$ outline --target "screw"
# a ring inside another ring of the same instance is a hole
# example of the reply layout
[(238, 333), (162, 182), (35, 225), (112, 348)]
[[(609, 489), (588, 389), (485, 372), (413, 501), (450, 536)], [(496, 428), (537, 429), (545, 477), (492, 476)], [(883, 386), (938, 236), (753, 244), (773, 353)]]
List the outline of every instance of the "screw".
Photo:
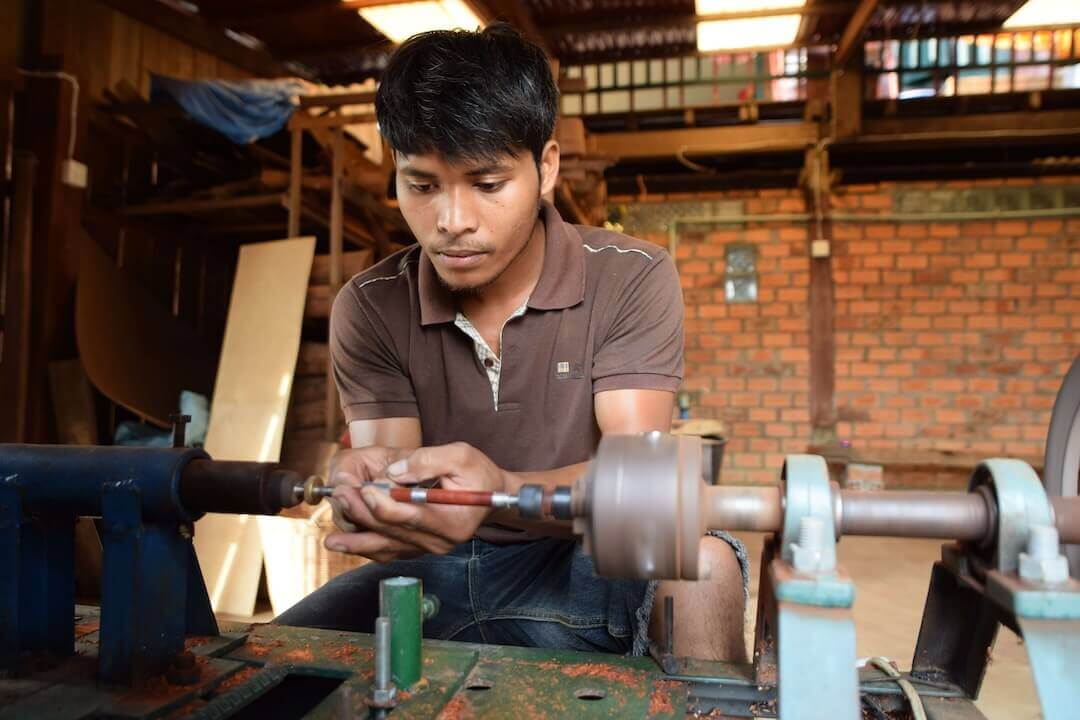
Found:
[(1048, 525), (1032, 525), (1029, 531), (1027, 551), (1019, 554), (1019, 575), (1025, 580), (1053, 584), (1065, 581), (1069, 576), (1068, 561), (1059, 551), (1059, 536), (1055, 527)]

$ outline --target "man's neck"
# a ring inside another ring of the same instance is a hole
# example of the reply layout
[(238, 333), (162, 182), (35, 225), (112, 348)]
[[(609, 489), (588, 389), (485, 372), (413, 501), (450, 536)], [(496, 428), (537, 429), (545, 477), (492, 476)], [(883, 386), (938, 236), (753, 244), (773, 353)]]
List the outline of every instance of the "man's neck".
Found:
[(477, 319), (482, 316), (488, 318), (498, 315), (508, 316), (528, 300), (540, 277), (543, 267), (545, 255), (545, 227), (542, 219), (538, 217), (526, 245), (496, 280), (476, 293), (462, 296), (459, 301), (459, 306), (462, 312), (471, 319)]

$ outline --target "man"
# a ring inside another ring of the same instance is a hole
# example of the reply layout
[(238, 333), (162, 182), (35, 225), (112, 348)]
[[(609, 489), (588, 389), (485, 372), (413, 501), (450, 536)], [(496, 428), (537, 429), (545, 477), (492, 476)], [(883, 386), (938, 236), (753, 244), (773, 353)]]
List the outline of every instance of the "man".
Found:
[[(563, 521), (524, 522), (506, 510), (397, 503), (365, 481), (387, 478), (404, 486), (437, 477), (443, 487), (515, 493), (522, 484), (569, 485), (581, 475), (601, 435), (668, 431), (682, 370), (682, 300), (672, 259), (659, 247), (600, 229), (567, 225), (542, 197), (552, 192), (558, 176), (560, 150), (551, 139), (559, 100), (546, 56), (506, 25), (478, 32), (434, 32), (415, 36), (394, 52), (375, 97), (380, 130), (394, 153), (399, 207), (418, 243), (353, 278), (338, 295), (332, 312), (330, 344), (334, 370), (354, 449), (338, 456), (331, 474), (338, 531), (325, 539), (328, 549), (361, 555), (376, 561), (337, 578), (278, 618), (284, 624), (371, 631), (378, 607), (378, 581), (396, 575), (418, 576), (441, 599), (442, 611), (424, 627), (433, 638), (639, 654), (644, 651), (656, 586), (645, 581), (600, 579)], [(745, 556), (732, 552), (737, 543), (708, 538), (703, 551), (714, 581), (670, 584), (659, 591), (676, 595), (676, 649), (681, 655), (742, 660)]]

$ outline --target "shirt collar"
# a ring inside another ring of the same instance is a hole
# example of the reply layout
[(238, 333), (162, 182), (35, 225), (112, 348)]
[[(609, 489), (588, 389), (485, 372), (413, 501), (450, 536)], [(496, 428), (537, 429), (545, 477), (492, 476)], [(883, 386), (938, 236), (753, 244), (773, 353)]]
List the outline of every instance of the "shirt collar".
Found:
[[(552, 310), (569, 308), (585, 300), (585, 251), (577, 230), (563, 220), (553, 205), (544, 200), (541, 211), (545, 238), (545, 255), (540, 277), (527, 303), (528, 307), (539, 310)], [(431, 261), (421, 249), (419, 253), (418, 287), (421, 315), (421, 325), (425, 326), (439, 323), (454, 322), (457, 314), (456, 302), (452, 294), (440, 280)]]

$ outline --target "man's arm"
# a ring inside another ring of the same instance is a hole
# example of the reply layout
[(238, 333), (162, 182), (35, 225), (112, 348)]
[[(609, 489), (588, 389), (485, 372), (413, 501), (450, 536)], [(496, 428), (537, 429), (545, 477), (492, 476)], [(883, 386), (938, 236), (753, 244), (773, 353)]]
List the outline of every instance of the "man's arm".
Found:
[[(594, 397), (594, 410), (601, 433), (605, 435), (636, 434), (652, 431), (669, 432), (674, 406), (674, 394), (668, 391), (635, 389), (620, 389), (596, 393)], [(588, 463), (584, 462), (547, 471), (516, 473), (507, 473), (506, 492), (516, 494), (523, 484), (540, 484), (550, 491), (559, 485), (571, 486), (583, 475)], [(492, 513), (490, 522), (526, 530), (538, 534), (551, 534), (564, 535), (569, 532), (569, 521), (546, 519), (538, 521), (521, 520), (513, 509)]]

